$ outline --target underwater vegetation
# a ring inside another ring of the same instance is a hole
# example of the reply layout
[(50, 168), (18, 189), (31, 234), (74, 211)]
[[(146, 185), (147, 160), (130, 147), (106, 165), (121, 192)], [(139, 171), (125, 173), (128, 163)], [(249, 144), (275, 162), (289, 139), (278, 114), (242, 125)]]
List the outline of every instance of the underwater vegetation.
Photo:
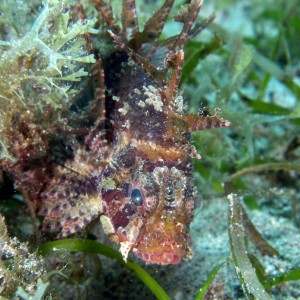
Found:
[[(5, 0), (0, 2), (0, 147), (0, 206), (0, 227), (0, 299), (40, 299), (50, 297), (54, 299), (152, 299), (246, 299), (299, 298), (300, 282), (299, 151), (300, 97), (299, 80), (300, 54), (298, 44), (300, 11), (296, 1), (205, 1), (197, 24), (210, 25), (201, 34), (182, 42), (171, 37), (183, 30), (167, 13), (173, 1), (137, 1), (137, 21), (134, 17), (131, 1), (120, 1), (112, 1), (112, 9), (102, 1), (29, 1)], [(121, 244), (121, 252), (107, 246), (109, 242), (98, 227), (99, 204), (95, 195), (94, 180), (109, 204), (114, 196), (122, 199), (129, 194), (137, 209), (132, 205), (122, 211), (134, 218), (140, 211), (141, 201), (147, 202), (149, 211), (155, 201), (148, 201), (153, 192), (162, 194), (170, 212), (178, 193), (185, 187), (186, 199), (191, 199), (176, 218), (182, 226), (178, 241), (170, 220), (157, 229), (160, 248), (148, 242), (160, 216), (150, 211), (144, 236), (149, 237), (138, 244), (134, 238), (140, 231), (139, 219), (135, 219), (129, 232), (126, 221), (116, 224), (113, 213), (101, 220), (110, 239)], [(149, 125), (153, 121), (143, 114), (147, 105), (161, 117), (172, 121), (166, 132), (174, 137), (174, 143), (167, 139), (163, 131), (150, 128), (152, 143), (140, 143), (139, 129), (144, 130), (143, 121)], [(103, 82), (103, 76), (110, 76), (115, 64), (121, 64), (125, 71), (116, 77), (125, 78), (137, 66), (144, 65), (144, 72), (153, 85), (137, 82), (145, 75), (138, 72), (124, 87), (115, 77), (113, 83)], [(178, 1), (170, 14), (187, 26), (195, 1), (181, 11), (184, 1)], [(137, 111), (133, 109), (129, 97), (122, 103), (117, 92), (131, 89), (136, 88), (135, 95), (144, 94)], [(222, 117), (231, 122), (228, 128), (193, 132), (201, 127), (195, 120), (205, 120), (207, 127), (222, 127), (230, 123), (210, 111), (216, 107), (222, 111)], [(113, 116), (112, 111), (118, 111), (113, 119), (122, 139), (113, 134), (111, 124), (99, 121), (99, 117)], [(67, 191), (77, 202), (74, 209), (62, 211)], [(178, 246), (179, 252), (172, 256), (154, 255), (167, 252), (169, 239)], [(163, 6), (160, 16), (164, 31), (158, 22), (146, 22)], [(135, 146), (125, 144), (128, 130), (135, 133)], [(139, 162), (148, 156), (147, 172), (155, 174), (153, 178), (143, 169), (142, 177)], [(164, 167), (174, 166), (173, 155), (185, 162), (168, 172)], [(148, 263), (159, 262), (164, 266), (147, 265), (130, 254), (130, 250)], [(191, 260), (189, 229), (190, 221), (194, 256)], [(133, 179), (133, 186), (121, 185), (130, 175)], [(182, 71), (180, 78), (182, 48), (186, 41)], [(197, 208), (193, 222), (191, 206), (194, 200)], [(113, 141), (118, 141), (114, 153), (108, 154)], [(148, 24), (152, 35), (147, 35), (141, 24)], [(111, 98), (110, 107), (103, 102), (105, 85), (106, 98)], [(146, 197), (140, 192), (146, 181), (148, 185)], [(106, 170), (105, 176), (98, 182), (100, 168)], [(170, 86), (158, 94), (155, 88), (166, 85)], [(170, 44), (176, 54), (167, 56)], [(181, 258), (190, 258), (170, 267), (165, 264), (180, 262)], [(155, 160), (157, 153), (164, 160), (161, 164)], [(92, 180), (86, 181), (85, 174), (92, 175)], [(138, 19), (140, 31), (135, 31)], [(116, 162), (107, 167), (108, 160)], [(193, 186), (194, 176), (198, 192)], [(148, 54), (151, 64), (144, 59)], [(211, 23), (213, 13), (218, 15)]]

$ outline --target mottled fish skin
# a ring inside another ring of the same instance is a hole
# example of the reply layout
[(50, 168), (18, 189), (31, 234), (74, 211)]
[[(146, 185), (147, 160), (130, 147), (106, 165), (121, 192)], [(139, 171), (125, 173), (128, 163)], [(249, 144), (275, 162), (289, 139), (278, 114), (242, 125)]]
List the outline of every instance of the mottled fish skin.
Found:
[[(183, 258), (191, 258), (189, 227), (193, 214), (197, 193), (193, 183), (192, 166), (192, 158), (201, 159), (190, 142), (190, 132), (203, 129), (228, 126), (229, 122), (222, 119), (218, 110), (212, 117), (209, 113), (201, 115), (184, 114), (182, 100), (177, 94), (184, 57), (183, 46), (199, 28), (203, 28), (212, 21), (213, 17), (206, 21), (203, 26), (193, 26), (203, 2), (195, 0), (183, 7), (174, 20), (183, 23), (182, 32), (159, 46), (157, 42), (173, 4), (174, 0), (167, 0), (159, 10), (146, 23), (141, 33), (138, 27), (134, 1), (123, 1), (122, 29), (115, 27), (115, 21), (106, 19), (107, 24), (111, 29), (109, 33), (119, 48), (103, 60), (105, 77), (106, 95), (106, 107), (113, 124), (110, 133), (112, 152), (111, 158), (99, 181), (112, 183), (111, 188), (102, 188), (101, 193), (103, 212), (101, 219), (104, 229), (112, 240), (120, 243), (120, 249), (125, 261), (130, 251), (148, 263), (165, 264), (176, 264)], [(167, 79), (166, 72), (171, 69), (171, 75)], [(99, 0), (91, 2), (100, 3), (103, 1)], [(102, 16), (106, 13), (101, 8)]]
[[(104, 231), (113, 242), (120, 244), (120, 250), (125, 261), (130, 251), (148, 264), (175, 264), (193, 255), (190, 246), (189, 226), (192, 219), (195, 203), (198, 199), (193, 180), (192, 158), (201, 158), (190, 142), (190, 134), (194, 131), (229, 126), (229, 122), (221, 118), (218, 109), (213, 116), (208, 110), (199, 115), (185, 113), (182, 97), (178, 95), (178, 89), (184, 57), (183, 46), (215, 18), (211, 17), (202, 24), (197, 24), (196, 19), (203, 1), (192, 0), (190, 4), (184, 6), (174, 20), (183, 23), (182, 32), (160, 44), (156, 41), (160, 36), (173, 4), (174, 0), (166, 0), (162, 7), (145, 24), (143, 31), (139, 31), (134, 0), (123, 0), (122, 27), (121, 29), (114, 18), (111, 6), (102, 0), (90, 0), (107, 26), (107, 34), (115, 46), (109, 54), (103, 54), (100, 49), (96, 49), (98, 59), (91, 73), (93, 79), (90, 86), (94, 91), (94, 100), (89, 103), (94, 122), (87, 130), (80, 133), (67, 135), (64, 141), (56, 144), (66, 145), (60, 159), (53, 160), (54, 147), (50, 145), (43, 169), (29, 164), (26, 172), (34, 179), (27, 176), (26, 186), (20, 179), (18, 185), (29, 201), (36, 203), (40, 215), (44, 216), (43, 223), (43, 230), (59, 231), (59, 237), (66, 237), (83, 230), (94, 220), (100, 218)], [(92, 52), (95, 47), (92, 42), (98, 37), (85, 36), (88, 51)], [(84, 11), (79, 3), (79, 18), (85, 18)], [(39, 177), (42, 183), (37, 185)], [(19, 179), (23, 176), (20, 170)]]
[(111, 231), (107, 232), (121, 243), (121, 251), (125, 259), (130, 250), (148, 263), (171, 264), (177, 263), (190, 252), (188, 247), (190, 242), (188, 230), (192, 216), (196, 194), (193, 184), (191, 155), (189, 150), (191, 146), (189, 140), (189, 134), (185, 134), (178, 137), (169, 134), (169, 128), (173, 126), (168, 118), (170, 114), (167, 101), (161, 91), (139, 65), (135, 63), (122, 52), (116, 52), (106, 61), (106, 73), (109, 79), (112, 71), (116, 72), (110, 65), (109, 60), (114, 64), (117, 60), (122, 68), (116, 71), (122, 75), (119, 83), (111, 86), (106, 82), (116, 102), (112, 117), (114, 128), (114, 153), (110, 162), (103, 175), (104, 180), (109, 179), (115, 183), (115, 189), (102, 190), (103, 207), (106, 218), (101, 219), (111, 223)]

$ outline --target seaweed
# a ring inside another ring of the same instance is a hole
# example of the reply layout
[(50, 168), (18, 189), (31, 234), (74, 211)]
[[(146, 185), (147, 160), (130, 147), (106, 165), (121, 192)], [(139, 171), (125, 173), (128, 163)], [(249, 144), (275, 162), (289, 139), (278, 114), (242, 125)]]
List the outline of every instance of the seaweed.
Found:
[(32, 296), (31, 296), (27, 293), (26, 293), (22, 287), (18, 287), (16, 294), (18, 296), (22, 299), (27, 300), (41, 300), (45, 294), (48, 286), (49, 286), (49, 283), (45, 283), (40, 279), (38, 279), (36, 293)]
[[(292, 241), (283, 242), (286, 234), (284, 225), (288, 222), (299, 233), (299, 143), (295, 142), (299, 136), (300, 113), (299, 98), (300, 94), (299, 81), (299, 7), (297, 1), (223, 1), (206, 1), (205, 6), (216, 5), (213, 9), (218, 15), (207, 36), (191, 41), (185, 48), (186, 63), (183, 68), (181, 86), (190, 102), (190, 111), (198, 112), (200, 107), (220, 107), (225, 118), (231, 121), (232, 126), (225, 131), (198, 132), (193, 134), (193, 142), (198, 152), (205, 157), (201, 162), (195, 161), (195, 174), (204, 209), (196, 215), (196, 220), (203, 228), (202, 233), (207, 241), (214, 240), (213, 249), (220, 249), (219, 241), (211, 236), (219, 216), (216, 210), (214, 219), (205, 219), (205, 209), (218, 201), (226, 207), (225, 194), (236, 193), (239, 200), (231, 194), (229, 207), (228, 232), (232, 243), (221, 245), (229, 251), (220, 260), (216, 250), (200, 253), (191, 263), (170, 272), (168, 268), (152, 270), (149, 266), (140, 267), (128, 259), (130, 266), (118, 258), (119, 254), (112, 249), (107, 250), (107, 256), (118, 260), (123, 267), (141, 271), (135, 275), (146, 281), (149, 277), (141, 268), (161, 282), (166, 291), (160, 290), (152, 280), (150, 286), (158, 299), (175, 298), (175, 285), (182, 289), (185, 298), (205, 299), (205, 294), (210, 292), (216, 297), (255, 297), (267, 299), (271, 296), (296, 299), (298, 294), (290, 295), (292, 288), (299, 289), (299, 264), (291, 250), (293, 246)], [(48, 144), (53, 142), (53, 136), (59, 137), (58, 126), (67, 132), (74, 130), (73, 120), (77, 118), (76, 109), (70, 109), (86, 84), (90, 73), (89, 64), (95, 61), (85, 48), (84, 33), (94, 34), (98, 25), (91, 8), (87, 8), (90, 16), (86, 22), (72, 20), (69, 1), (46, 1), (40, 10), (41, 1), (22, 2), (5, 0), (0, 3), (0, 56), (0, 150), (0, 167), (7, 166), (10, 171), (18, 159), (26, 159), (24, 153), (43, 158)], [(5, 231), (0, 238), (1, 243), (8, 243), (16, 251), (25, 250), (20, 255), (16, 254), (9, 260), (20, 259), (17, 263), (7, 264), (0, 261), (0, 272), (9, 269), (6, 280), (13, 278), (11, 265), (22, 266), (22, 260), (26, 255), (35, 260), (36, 244), (32, 249), (8, 237)], [(24, 297), (25, 293), (32, 296), (38, 285), (40, 274), (16, 277), (5, 297), (12, 298), (20, 285), (26, 293), (19, 289), (19, 297)], [(53, 242), (67, 251), (102, 252), (98, 243), (85, 239), (79, 240), (77, 244), (70, 239)], [(24, 211), (25, 196), (13, 194), (10, 199), (1, 199), (1, 211)], [(179, 272), (184, 269), (182, 277), (189, 276), (189, 269), (197, 277), (196, 286), (188, 277), (188, 289), (173, 273)], [(139, 0), (140, 20), (147, 19), (145, 5), (153, 10), (154, 4), (146, 4)], [(237, 272), (238, 282), (228, 274), (233, 263)], [(262, 255), (259, 244), (267, 240), (270, 247)], [(223, 290), (213, 291), (216, 280), (221, 280)], [(11, 231), (22, 225), (19, 218), (9, 227)], [(45, 244), (46, 252), (56, 253), (50, 244)], [(232, 295), (242, 286), (245, 295)], [(120, 11), (120, 1), (113, 1), (113, 5)], [(275, 229), (269, 230), (268, 223), (272, 223)], [(0, 294), (4, 297), (3, 283)], [(203, 282), (200, 292), (198, 282)], [(169, 24), (169, 32), (175, 29)], [(106, 43), (105, 38), (97, 43)], [(204, 268), (207, 261), (210, 268)], [(271, 256), (279, 252), (280, 256)], [(244, 32), (239, 26), (246, 28)]]
[(236, 272), (238, 276), (245, 295), (247, 299), (252, 299), (252, 297), (259, 299), (271, 299), (271, 297), (266, 291), (261, 283), (258, 278), (255, 270), (252, 265), (247, 253), (247, 249), (245, 245), (245, 232), (243, 222), (243, 213), (241, 207), (236, 198), (236, 195), (231, 194), (228, 196), (229, 206), (229, 232), (232, 258), (236, 268)]
[[(35, 145), (31, 155), (36, 155), (44, 149), (48, 141), (46, 137), (55, 132), (57, 127), (68, 128), (68, 124), (64, 115), (68, 113), (74, 97), (79, 90), (74, 89), (72, 83), (80, 81), (89, 73), (84, 69), (84, 65), (95, 62), (95, 58), (85, 50), (85, 39), (81, 36), (87, 33), (98, 33), (94, 26), (96, 18), (84, 21), (71, 22), (71, 13), (67, 1), (50, 0), (44, 2), (43, 8), (29, 29), (28, 22), (24, 24), (26, 18), (17, 16), (16, 23), (10, 22), (9, 16), (15, 13), (14, 9), (18, 6), (18, 1), (12, 0), (5, 0), (0, 8), (1, 12), (2, 24), (6, 26), (1, 37), (0, 48), (0, 74), (1, 78), (0, 87), (0, 136), (2, 161), (6, 158), (14, 162), (22, 156), (30, 144)], [(30, 10), (24, 1), (20, 14)], [(29, 131), (25, 135), (22, 131), (25, 125)], [(17, 30), (17, 35), (13, 34)]]
[(135, 263), (130, 259), (125, 262), (122, 257), (119, 251), (117, 251), (110, 247), (104, 244), (90, 240), (86, 239), (69, 239), (63, 240), (55, 241), (44, 244), (39, 248), (39, 252), (43, 255), (49, 255), (52, 253), (56, 253), (63, 250), (70, 251), (78, 251), (95, 253), (103, 255), (112, 259), (116, 259), (118, 263), (135, 274), (151, 291), (155, 295), (157, 299), (166, 300), (170, 299), (166, 293), (161, 287), (145, 270)]
[(295, 270), (290, 270), (280, 274), (274, 275), (276, 276), (271, 276), (265, 279), (264, 286), (267, 288), (265, 289), (269, 289), (273, 286), (284, 283), (290, 281), (300, 280), (300, 269), (293, 269)]
[(217, 274), (223, 266), (224, 265), (226, 261), (220, 263), (211, 270), (208, 275), (206, 280), (205, 281), (201, 286), (199, 289), (199, 290), (195, 297), (195, 300), (200, 300), (204, 299), (205, 296), (208, 291), (209, 288), (212, 282)]
[[(0, 283), (1, 281), (0, 290), (0, 295), (9, 299), (13, 299), (15, 295), (20, 295), (22, 290), (22, 295), (26, 294), (30, 297), (36, 294), (44, 294), (47, 285), (46, 283), (42, 289), (42, 278), (46, 278), (46, 272), (43, 259), (35, 253), (30, 253), (28, 245), (19, 241), (16, 237), (12, 238), (8, 235), (7, 228), (3, 218), (0, 214)], [(33, 299), (42, 299), (40, 297)]]

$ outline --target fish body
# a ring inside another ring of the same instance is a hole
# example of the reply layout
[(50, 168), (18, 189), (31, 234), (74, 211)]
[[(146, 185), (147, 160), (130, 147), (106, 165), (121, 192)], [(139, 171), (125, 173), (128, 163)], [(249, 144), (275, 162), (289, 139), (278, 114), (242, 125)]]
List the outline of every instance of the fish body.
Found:
[[(94, 99), (90, 104), (95, 106), (92, 112), (96, 115), (93, 125), (89, 125), (88, 130), (77, 134), (67, 134), (62, 141), (49, 142), (47, 158), (38, 160), (42, 167), (27, 162), (26, 170), (27, 178), (25, 183), (21, 164), (16, 176), (17, 187), (25, 194), (28, 200), (37, 203), (38, 214), (43, 216), (43, 230), (59, 231), (59, 237), (66, 237), (83, 230), (96, 219), (100, 218), (104, 231), (113, 242), (120, 244), (120, 250), (125, 261), (130, 251), (148, 264), (176, 264), (184, 258), (190, 258), (192, 254), (190, 247), (189, 225), (192, 220), (195, 204), (198, 200), (197, 193), (193, 180), (192, 158), (201, 158), (191, 144), (190, 135), (192, 131), (229, 126), (229, 122), (221, 118), (218, 109), (213, 116), (207, 110), (199, 115), (185, 113), (183, 99), (178, 93), (178, 89), (184, 57), (183, 45), (212, 21), (213, 17), (202, 23), (197, 24), (196, 19), (202, 4), (200, 0), (192, 0), (190, 4), (184, 6), (174, 20), (183, 23), (182, 31), (159, 45), (158, 40), (174, 1), (166, 0), (162, 6), (146, 23), (143, 30), (139, 31), (134, 0), (123, 0), (122, 27), (118, 26), (113, 16), (111, 6), (102, 0), (90, 0), (99, 14), (99, 19), (106, 23), (108, 37), (115, 46), (110, 53), (103, 54), (98, 48), (98, 59), (92, 71)], [(89, 51), (93, 51), (92, 40), (98, 37), (85, 36)], [(84, 18), (84, 12), (79, 15)]]
[[(110, 91), (106, 101), (114, 101), (114, 107), (111, 113), (111, 119), (113, 130), (111, 130), (113, 152), (109, 163), (100, 179), (100, 187), (102, 181), (112, 183), (113, 187), (109, 188), (102, 188), (101, 193), (103, 204), (103, 214), (100, 218), (109, 236), (121, 244), (121, 251), (124, 257), (131, 251), (148, 263), (173, 264), (178, 262), (189, 253), (190, 238), (188, 232), (189, 224), (192, 218), (196, 193), (193, 183), (191, 154), (189, 153), (190, 143), (189, 133), (177, 139), (170, 130), (172, 119), (169, 120), (168, 104), (156, 83), (152, 81), (142, 68), (123, 52), (116, 52), (111, 57), (106, 59), (106, 85)], [(115, 65), (117, 60), (121, 69), (112, 68), (111, 64)], [(116, 81), (115, 74), (121, 74)]]

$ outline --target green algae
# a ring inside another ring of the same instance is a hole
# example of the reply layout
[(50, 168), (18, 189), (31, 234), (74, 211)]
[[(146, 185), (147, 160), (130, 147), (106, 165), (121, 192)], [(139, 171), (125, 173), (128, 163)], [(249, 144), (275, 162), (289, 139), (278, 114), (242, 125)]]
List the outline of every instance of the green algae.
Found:
[(104, 244), (90, 240), (84, 239), (64, 239), (66, 240), (61, 240), (47, 243), (40, 246), (39, 251), (43, 256), (53, 254), (63, 250), (71, 251), (79, 251), (95, 253), (103, 255), (112, 259), (116, 259), (118, 263), (127, 269), (135, 274), (150, 290), (159, 300), (169, 300), (170, 298), (157, 282), (141, 267), (128, 258), (126, 262), (124, 261), (120, 252)]
[(229, 227), (228, 225), (229, 232), (230, 242), (232, 257), (236, 270), (238, 276), (245, 295), (247, 299), (252, 299), (253, 297), (257, 299), (261, 299), (272, 300), (271, 296), (267, 293), (262, 284), (259, 280), (257, 276), (256, 272), (251, 262), (247, 253), (247, 249), (245, 245), (245, 231), (243, 223), (243, 213), (241, 207), (236, 198), (236, 195), (231, 194), (228, 196), (229, 206)]
[[(299, 132), (299, 104), (295, 107), (284, 107), (285, 97), (279, 103), (274, 96), (270, 101), (264, 97), (269, 93), (267, 88), (273, 77), (280, 79), (284, 86), (291, 90), (299, 103), (299, 86), (293, 77), (297, 69), (296, 50), (298, 46), (299, 28), (296, 13), (295, 1), (282, 2), (277, 0), (264, 3), (253, 2), (248, 18), (257, 23), (255, 37), (238, 37), (234, 40), (230, 31), (223, 26), (212, 24), (211, 28), (215, 35), (211, 43), (191, 42), (187, 47), (186, 55), (187, 63), (184, 69), (184, 82), (181, 84), (191, 98), (192, 110), (199, 110), (199, 104), (214, 107), (216, 101), (232, 124), (232, 128), (224, 132), (196, 133), (193, 138), (197, 148), (203, 157), (202, 162), (196, 162), (196, 177), (204, 198), (214, 202), (216, 196), (224, 194), (223, 181), (233, 181), (233, 191), (240, 195), (249, 194), (259, 203), (254, 206), (261, 211), (265, 209), (259, 202), (263, 195), (253, 195), (253, 191), (259, 188), (255, 183), (255, 178), (265, 182), (267, 177), (276, 187), (286, 187), (282, 182), (274, 179), (282, 171), (287, 177), (298, 169), (296, 150), (286, 158), (284, 148), (289, 148), (289, 141)], [(12, 82), (16, 92), (13, 98), (15, 106), (8, 106), (12, 98), (10, 94), (2, 93), (1, 103), (3, 110), (1, 121), (10, 116), (5, 113), (15, 109), (24, 112), (28, 107), (41, 112), (44, 108), (42, 100), (49, 101), (56, 112), (72, 101), (72, 97), (76, 94), (76, 90), (67, 80), (80, 80), (86, 74), (78, 60), (71, 62), (74, 67), (71, 73), (63, 74), (54, 68), (48, 69), (46, 73), (33, 77), (20, 73), (21, 83), (13, 78)], [(32, 97), (25, 97), (19, 93), (19, 87), (28, 86), (31, 82), (36, 82), (48, 91), (50, 96), (38, 98), (39, 93)], [(293, 270), (269, 277), (268, 283), (263, 284), (259, 278), (265, 289), (290, 280), (299, 280), (298, 272)], [(3, 130), (0, 137), (3, 141), (1, 154), (3, 158), (15, 159), (15, 155), (10, 154), (10, 146)], [(276, 28), (280, 29), (280, 35), (264, 38), (266, 18)], [(26, 36), (26, 32), (16, 23), (10, 23), (19, 38)], [(9, 51), (12, 41), (2, 41), (0, 45), (2, 50)], [(218, 1), (218, 7), (225, 7), (228, 3), (235, 4), (235, 1)], [(253, 86), (259, 90), (259, 96), (251, 93)], [(245, 48), (254, 49), (254, 53), (246, 53)], [(298, 186), (291, 176), (292, 187)], [(8, 123), (3, 123), (3, 129), (8, 128)], [(260, 157), (265, 159), (264, 164), (260, 163)], [(210, 270), (198, 270), (209, 274)], [(114, 5), (118, 7), (119, 2), (114, 0)], [(210, 50), (214, 55), (214, 60), (209, 54)], [(216, 91), (216, 98), (210, 97)], [(252, 14), (256, 5), (256, 15)], [(282, 43), (288, 46), (283, 50)], [(28, 55), (28, 61), (34, 56)], [(201, 67), (195, 67), (198, 61)], [(244, 55), (247, 63), (243, 64)], [(203, 92), (198, 94), (201, 86)], [(238, 239), (235, 243), (243, 243)], [(4, 14), (8, 19), (10, 14)], [(277, 47), (272, 48), (275, 42)]]

